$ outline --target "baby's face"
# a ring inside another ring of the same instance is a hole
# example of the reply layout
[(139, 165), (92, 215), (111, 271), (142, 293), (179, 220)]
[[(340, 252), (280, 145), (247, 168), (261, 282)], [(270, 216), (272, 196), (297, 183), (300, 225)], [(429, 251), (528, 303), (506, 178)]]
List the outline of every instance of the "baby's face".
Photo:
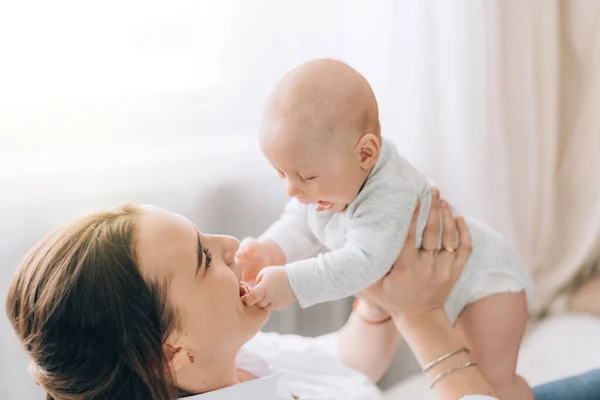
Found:
[(367, 174), (360, 166), (359, 158), (355, 153), (353, 144), (314, 142), (304, 138), (280, 136), (261, 141), (261, 147), (264, 154), (281, 177), (286, 191), (289, 196), (297, 198), (302, 204), (318, 204), (318, 209), (323, 210), (342, 211), (357, 195), (365, 179)]

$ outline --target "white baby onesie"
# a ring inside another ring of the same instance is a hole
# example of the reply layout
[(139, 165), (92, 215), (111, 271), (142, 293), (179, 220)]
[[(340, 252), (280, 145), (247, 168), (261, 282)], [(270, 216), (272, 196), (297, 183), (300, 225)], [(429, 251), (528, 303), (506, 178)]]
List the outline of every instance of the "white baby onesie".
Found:
[[(344, 212), (318, 211), (315, 204), (304, 205), (294, 199), (289, 202), (283, 215), (261, 236), (277, 243), (285, 255), (290, 285), (300, 305), (305, 308), (318, 303), (340, 299), (355, 294), (384, 276), (395, 260), (403, 245), (417, 199), (422, 200), (417, 229), (419, 246), (431, 203), (432, 186), (421, 173), (399, 154), (391, 142), (384, 138), (380, 157), (360, 192)], [(470, 218), (465, 218), (472, 237), (473, 251), (460, 279), (455, 285), (446, 303), (446, 312), (453, 323), (465, 306), (481, 298), (495, 293), (525, 291), (530, 305), (533, 297), (533, 284), (530, 276), (516, 252), (499, 234), (482, 223)]]

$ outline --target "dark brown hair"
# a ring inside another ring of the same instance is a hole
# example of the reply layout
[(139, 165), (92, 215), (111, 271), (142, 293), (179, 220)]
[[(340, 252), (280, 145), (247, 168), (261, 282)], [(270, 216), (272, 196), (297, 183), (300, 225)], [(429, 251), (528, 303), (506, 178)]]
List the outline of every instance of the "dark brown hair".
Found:
[(125, 206), (116, 210), (92, 214), (50, 235), (37, 244), (24, 259), (11, 283), (6, 303), (6, 311), (14, 329), (28, 354), (39, 365), (38, 382), (48, 391), (47, 400), (163, 400), (177, 398), (177, 392), (163, 350), (163, 344), (168, 336), (176, 327), (176, 318), (167, 302), (165, 285), (143, 277), (138, 266), (134, 242), (136, 219), (142, 211), (134, 206)]

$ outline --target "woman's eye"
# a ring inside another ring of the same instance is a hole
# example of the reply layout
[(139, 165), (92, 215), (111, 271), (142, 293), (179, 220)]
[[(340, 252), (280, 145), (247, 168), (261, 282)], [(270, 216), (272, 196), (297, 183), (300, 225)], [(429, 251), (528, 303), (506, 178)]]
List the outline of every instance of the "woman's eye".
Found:
[(306, 181), (310, 181), (315, 179), (317, 177), (315, 176), (310, 176), (308, 177), (302, 177), (301, 176), (302, 180)]
[(208, 248), (204, 248), (203, 250), (205, 257), (205, 268), (209, 268), (211, 266), (212, 260), (212, 255), (209, 249)]

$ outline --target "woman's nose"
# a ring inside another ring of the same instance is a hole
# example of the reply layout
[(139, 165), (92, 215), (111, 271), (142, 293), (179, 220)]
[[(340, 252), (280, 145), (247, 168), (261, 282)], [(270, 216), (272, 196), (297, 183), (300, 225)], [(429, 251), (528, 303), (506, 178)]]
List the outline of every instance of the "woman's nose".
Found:
[(221, 240), (223, 241), (222, 249), (223, 247), (223, 260), (228, 266), (234, 263), (235, 255), (239, 249), (240, 243), (238, 239), (234, 237), (230, 236), (221, 236)]

